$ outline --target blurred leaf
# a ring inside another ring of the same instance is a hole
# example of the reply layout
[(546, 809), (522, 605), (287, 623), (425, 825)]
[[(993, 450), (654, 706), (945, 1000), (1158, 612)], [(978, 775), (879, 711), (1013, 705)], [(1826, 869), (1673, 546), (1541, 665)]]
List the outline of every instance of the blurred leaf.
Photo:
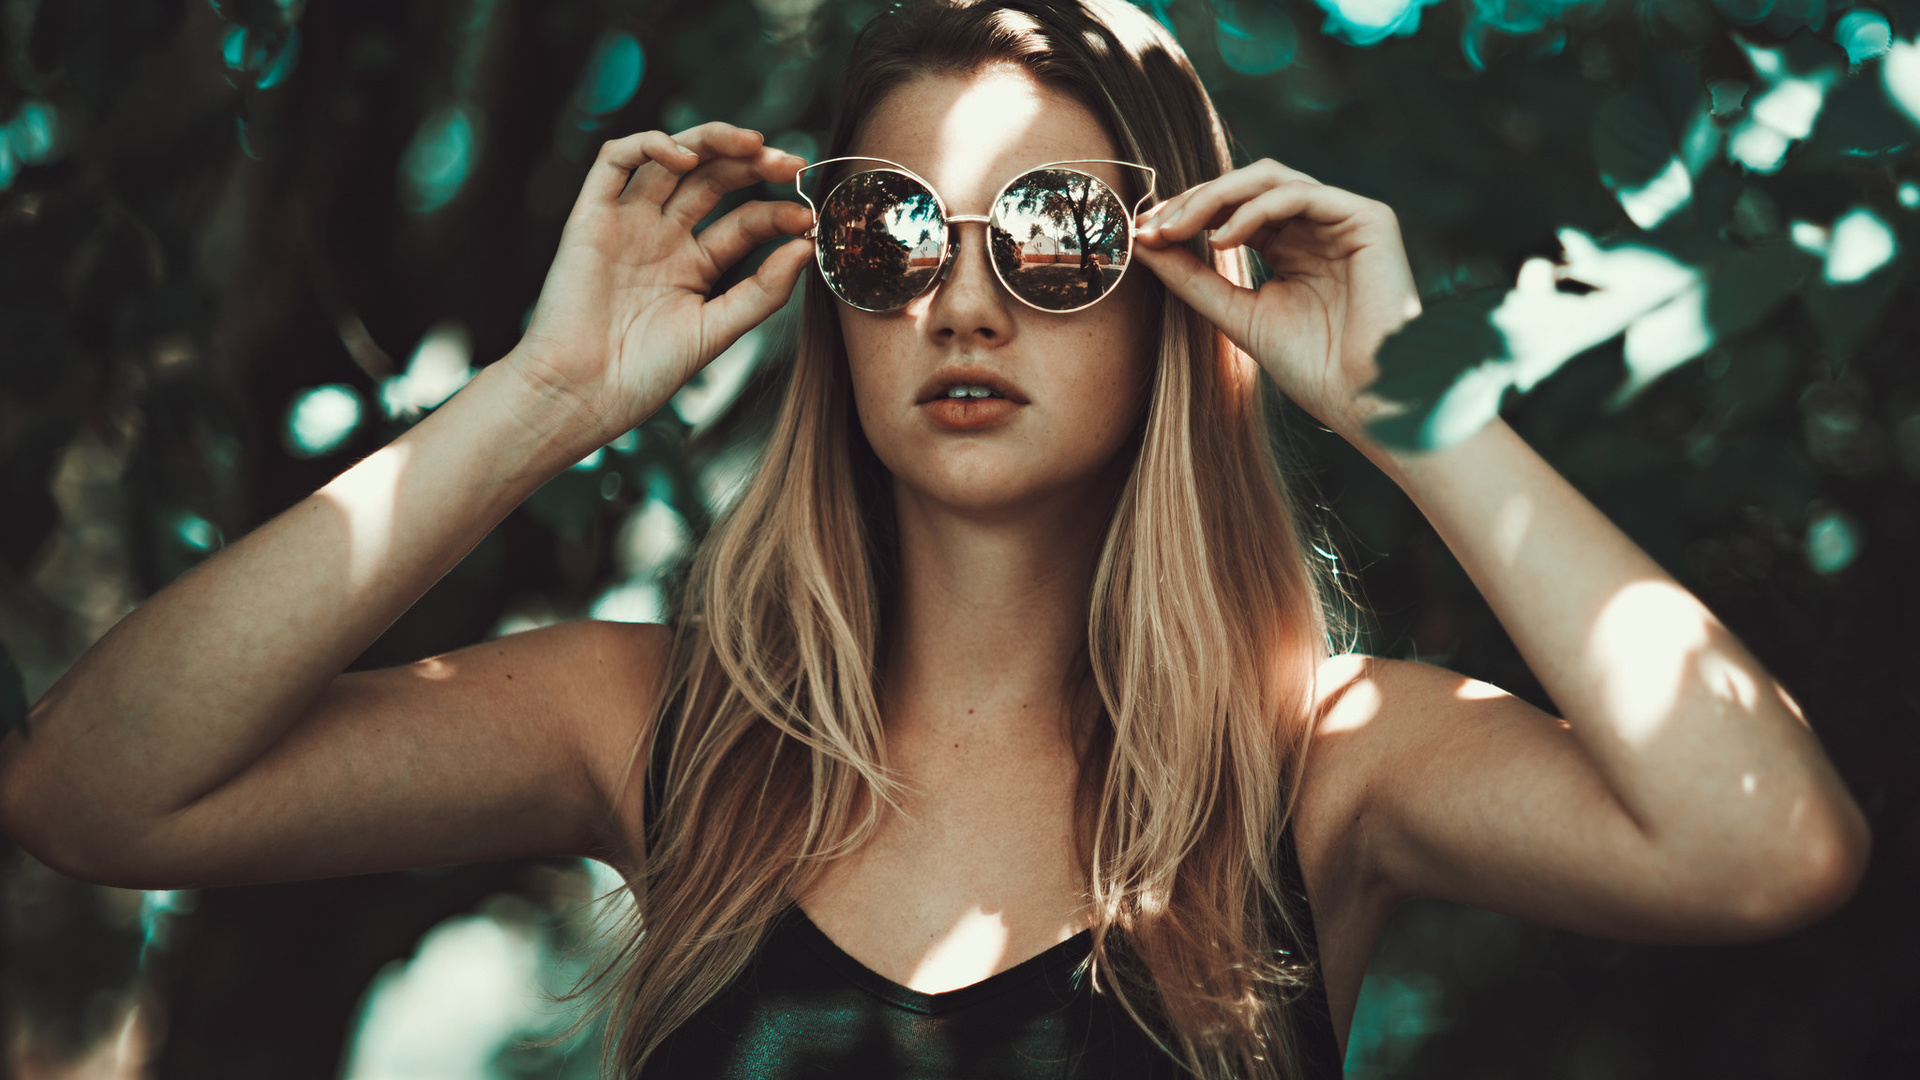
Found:
[(1432, 449), (1438, 445), (1431, 420), (1447, 393), (1469, 372), (1506, 354), (1502, 338), (1492, 325), (1489, 317), (1505, 296), (1497, 290), (1483, 290), (1430, 302), (1422, 314), (1385, 340), (1376, 358), (1381, 374), (1371, 388), (1379, 397), (1408, 406), (1403, 412), (1371, 422), (1368, 431), (1385, 445), (1413, 449)]
[(1710, 359), (1708, 364), (1709, 386), (1707, 400), (1709, 407), (1724, 414), (1732, 422), (1750, 421), (1778, 403), (1790, 384), (1797, 367), (1795, 353), (1784, 340), (1771, 335), (1749, 335), (1723, 349), (1718, 365)]
[(1877, 159), (1906, 152), (1920, 137), (1920, 131), (1889, 100), (1881, 84), (1877, 63), (1843, 80), (1828, 95), (1816, 127), (1803, 147), (1809, 161), (1824, 164), (1849, 163), (1864, 159)]
[(1829, 371), (1836, 374), (1846, 365), (1859, 345), (1874, 328), (1905, 280), (1905, 259), (1896, 259), (1858, 283), (1840, 285), (1828, 284), (1820, 275), (1808, 274), (1802, 296), (1804, 305), (1819, 334)]
[(1664, 170), (1675, 155), (1674, 140), (1657, 108), (1650, 102), (1636, 94), (1622, 93), (1604, 99), (1595, 112), (1591, 132), (1593, 151), (1602, 181), (1612, 188), (1637, 188), (1645, 185)]
[(1715, 339), (1724, 339), (1757, 325), (1813, 270), (1811, 259), (1790, 243), (1771, 242), (1744, 249), (1725, 248), (1702, 267), (1708, 289), (1706, 314)]

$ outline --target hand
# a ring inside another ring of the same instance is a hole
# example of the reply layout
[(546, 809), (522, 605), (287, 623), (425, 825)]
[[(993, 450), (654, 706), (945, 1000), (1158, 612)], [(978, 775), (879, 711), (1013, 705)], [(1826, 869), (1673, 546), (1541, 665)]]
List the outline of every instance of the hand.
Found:
[(565, 396), (588, 429), (579, 440), (583, 447), (605, 442), (650, 416), (705, 364), (785, 303), (812, 253), (811, 241), (797, 240), (773, 251), (752, 276), (711, 300), (708, 294), (725, 269), (764, 242), (808, 229), (812, 212), (799, 202), (745, 202), (696, 235), (693, 228), (716, 206), (723, 195), (757, 181), (792, 182), (803, 159), (763, 145), (761, 134), (716, 121), (670, 136), (655, 130), (604, 143), (563, 229), (560, 244), (522, 340), (507, 358), (535, 387)]
[[(1237, 346), (1251, 355), (1289, 397), (1328, 426), (1351, 440), (1364, 439), (1364, 422), (1380, 406), (1377, 400), (1363, 403), (1360, 394), (1376, 378), (1375, 354), (1382, 340), (1419, 312), (1419, 303), (1394, 214), (1386, 205), (1319, 182), (1268, 158), (1196, 186), (1148, 210), (1137, 233), (1136, 255), (1178, 296), (1224, 331)], [(1203, 229), (1214, 229), (1209, 243), (1218, 251), (1245, 244), (1259, 253), (1275, 275), (1256, 290), (1234, 284), (1182, 245)]]

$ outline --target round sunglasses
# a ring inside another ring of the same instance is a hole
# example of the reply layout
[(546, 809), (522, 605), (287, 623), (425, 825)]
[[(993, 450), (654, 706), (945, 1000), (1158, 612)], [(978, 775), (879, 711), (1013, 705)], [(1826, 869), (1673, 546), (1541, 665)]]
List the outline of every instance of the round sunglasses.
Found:
[[(899, 163), (865, 156), (847, 156), (810, 164), (799, 170), (794, 182), (815, 216), (815, 226), (803, 235), (815, 240), (816, 260), (826, 284), (842, 301), (864, 312), (889, 312), (904, 307), (943, 278), (952, 265), (959, 223), (985, 223), (991, 262), (998, 279), (1015, 298), (1038, 310), (1057, 313), (1081, 311), (1109, 295), (1121, 280), (1131, 260), (1135, 219), (1141, 205), (1153, 196), (1156, 171), (1150, 166), (1108, 159), (1079, 159), (1045, 164), (1019, 174), (1000, 188), (985, 215), (953, 215), (930, 184)], [(1112, 185), (1072, 165), (1110, 164), (1144, 172), (1144, 192), (1130, 211)], [(840, 179), (817, 204), (807, 193), (801, 178), (810, 171), (849, 160), (879, 163)]]

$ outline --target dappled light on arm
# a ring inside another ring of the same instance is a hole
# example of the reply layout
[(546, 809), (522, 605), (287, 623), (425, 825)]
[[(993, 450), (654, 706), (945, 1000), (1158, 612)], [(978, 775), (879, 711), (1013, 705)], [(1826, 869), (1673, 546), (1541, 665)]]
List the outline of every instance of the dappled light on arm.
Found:
[(1708, 635), (1697, 600), (1678, 586), (1664, 581), (1640, 581), (1621, 588), (1601, 609), (1589, 637), (1587, 662), (1597, 670), (1633, 674), (1603, 681), (1603, 702), (1618, 734), (1634, 747), (1643, 748), (1669, 723), (1681, 702), (1694, 656), (1708, 645)]
[(1534, 510), (1532, 499), (1524, 493), (1517, 492), (1508, 496), (1500, 505), (1495, 514), (1493, 536), (1496, 554), (1503, 563), (1511, 564), (1517, 559), (1533, 520)]
[(410, 669), (416, 677), (438, 682), (447, 681), (455, 677), (459, 672), (459, 666), (443, 658), (436, 657), (418, 661)]
[(368, 588), (387, 563), (393, 543), (400, 489), (412, 447), (404, 442), (393, 442), (380, 454), (366, 460), (317, 493), (316, 498), (337, 508), (346, 526), (346, 588), (355, 592)]

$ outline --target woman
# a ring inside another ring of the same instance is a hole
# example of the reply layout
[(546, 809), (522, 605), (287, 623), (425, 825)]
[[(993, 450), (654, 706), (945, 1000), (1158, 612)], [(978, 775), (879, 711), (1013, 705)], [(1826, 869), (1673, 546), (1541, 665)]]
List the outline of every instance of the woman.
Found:
[[(1266, 160), (1233, 170), (1212, 105), (1170, 35), (1119, 0), (933, 0), (880, 16), (862, 37), (814, 204), (751, 202), (694, 231), (726, 191), (798, 177), (804, 163), (723, 122), (607, 142), (587, 178), (523, 341), (420, 425), (154, 597), (102, 639), (31, 712), (32, 739), (0, 743), (5, 829), (45, 862), (83, 879), (148, 888), (273, 881), (525, 855), (592, 855), (626, 874), (642, 909), (604, 983), (622, 1075), (1143, 1076), (1333, 1076), (1368, 955), (1400, 898), (1438, 896), (1592, 934), (1647, 941), (1732, 941), (1772, 935), (1819, 917), (1850, 895), (1867, 857), (1865, 822), (1787, 695), (1721, 624), (1498, 422), (1457, 447), (1416, 457), (1381, 448), (1366, 435), (1376, 346), (1419, 309), (1391, 211)], [(672, 627), (579, 622), (509, 636), (399, 669), (341, 674), (351, 659), (537, 485), (654, 412), (703, 364), (784, 303), (811, 262), (802, 337), (784, 410), (756, 478), (699, 551)], [(1391, 475), (1421, 507), (1483, 591), (1566, 719), (1428, 665), (1336, 653), (1260, 418), (1262, 375)], [(1127, 228), (1088, 231), (1094, 207), (1144, 204), (1151, 187), (1175, 193)], [(751, 278), (710, 297), (727, 265), (785, 235)], [(1252, 290), (1240, 247), (1259, 250), (1276, 278)]]

